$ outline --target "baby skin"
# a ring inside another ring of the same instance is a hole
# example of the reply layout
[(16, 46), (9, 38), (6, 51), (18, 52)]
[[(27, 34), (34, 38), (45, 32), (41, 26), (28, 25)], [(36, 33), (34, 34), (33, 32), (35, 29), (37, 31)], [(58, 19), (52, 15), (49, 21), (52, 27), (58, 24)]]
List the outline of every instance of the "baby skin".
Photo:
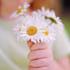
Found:
[(29, 70), (70, 70), (70, 66), (69, 68), (70, 65), (69, 62), (69, 58), (67, 57), (65, 57), (57, 61), (54, 59), (52, 51), (48, 46), (46, 43), (37, 43), (35, 44), (29, 41), (28, 44), (28, 45), (30, 49), (29, 59), (30, 61), (29, 66)]

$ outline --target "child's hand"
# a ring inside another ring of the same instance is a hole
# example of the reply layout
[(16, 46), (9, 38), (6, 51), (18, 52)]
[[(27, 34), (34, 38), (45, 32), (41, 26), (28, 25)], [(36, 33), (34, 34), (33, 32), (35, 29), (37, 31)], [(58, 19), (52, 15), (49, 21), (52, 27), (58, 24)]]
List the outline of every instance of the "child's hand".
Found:
[[(66, 58), (65, 61), (67, 62), (63, 63), (63, 60), (59, 61), (62, 63), (58, 63), (60, 62), (55, 60), (54, 61), (52, 51), (48, 46), (46, 43), (43, 43), (39, 42), (41, 43), (36, 43), (36, 44), (30, 41), (28, 41), (28, 45), (30, 49), (29, 59), (30, 61), (29, 66), (29, 70), (70, 70), (69, 67), (69, 63), (68, 63)], [(65, 63), (66, 63), (66, 64), (65, 65)]]
[(48, 45), (45, 43), (37, 43), (35, 44), (30, 41), (29, 40), (28, 45), (29, 47), (31, 51), (30, 50), (29, 59), (30, 59), (29, 70), (38, 70), (36, 69), (41, 70), (47, 70), (48, 66), (50, 66), (51, 63), (53, 59), (53, 57), (51, 49), (49, 49)]

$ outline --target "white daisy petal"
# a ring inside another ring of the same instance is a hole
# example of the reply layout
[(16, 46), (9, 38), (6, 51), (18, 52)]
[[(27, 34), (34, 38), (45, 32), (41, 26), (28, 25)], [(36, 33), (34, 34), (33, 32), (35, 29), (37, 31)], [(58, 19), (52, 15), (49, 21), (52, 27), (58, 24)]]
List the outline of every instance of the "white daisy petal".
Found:
[[(49, 43), (55, 40), (56, 32), (56, 30), (57, 32), (60, 26), (61, 26), (62, 29), (62, 23), (60, 19), (59, 18), (58, 16), (57, 18), (54, 12), (55, 11), (50, 11), (48, 8), (46, 11), (44, 7), (42, 7), (42, 9), (37, 11), (33, 11), (31, 15), (27, 14), (24, 16), (20, 16), (19, 20), (16, 21), (18, 21), (16, 25), (14, 30), (17, 35), (20, 35), (18, 37), (22, 38), (25, 42), (26, 41), (30, 40), (35, 43), (37, 42), (41, 42), (39, 41), (44, 42), (45, 42)], [(57, 23), (56, 25), (54, 21), (53, 23), (50, 18), (51, 18), (55, 20), (56, 22)], [(49, 18), (45, 18), (45, 17), (49, 17)]]

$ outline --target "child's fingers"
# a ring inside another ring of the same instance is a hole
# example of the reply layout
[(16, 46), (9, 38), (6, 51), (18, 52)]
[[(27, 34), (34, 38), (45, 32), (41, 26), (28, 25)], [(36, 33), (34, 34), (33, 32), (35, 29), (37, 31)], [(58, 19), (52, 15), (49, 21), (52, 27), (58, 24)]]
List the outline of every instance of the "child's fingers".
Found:
[(38, 68), (48, 67), (51, 61), (52, 62), (53, 61), (53, 57), (51, 52), (49, 51), (51, 50), (45, 49), (41, 50), (39, 50), (31, 51), (29, 55), (29, 59), (30, 61), (29, 66), (31, 69), (30, 70), (33, 68), (37, 69), (35, 68), (39, 69)]
[(49, 48), (47, 47), (49, 46), (45, 43), (39, 42), (41, 43), (38, 43), (34, 44), (31, 48), (32, 51), (37, 50), (41, 50)]
[(42, 58), (44, 59), (39, 59), (32, 61), (31, 61), (29, 66), (32, 67), (36, 68), (39, 67), (37, 68), (42, 67), (47, 67), (49, 63), (50, 62), (46, 59), (48, 58)]
[(30, 49), (32, 50), (36, 50), (47, 49), (48, 47), (48, 45), (47, 44), (40, 41), (39, 43), (37, 42), (35, 43), (30, 40), (27, 42), (27, 43)]
[(27, 43), (30, 49), (31, 49), (31, 48), (35, 43), (30, 40), (27, 42)]
[(47, 66), (45, 67), (34, 68), (30, 67), (29, 70), (48, 70)]
[(35, 70), (39, 70), (44, 69), (42, 70), (47, 70), (47, 69), (49, 65), (51, 61), (52, 63), (53, 59), (52, 51), (49, 47), (48, 44), (44, 43), (40, 41), (41, 42), (36, 42), (36, 44), (32, 44), (32, 42), (31, 41), (27, 42), (31, 44), (28, 45), (32, 46), (30, 48), (31, 52), (29, 54), (29, 61), (30, 59), (29, 64), (29, 70), (33, 70), (31, 69)]
[(50, 51), (45, 49), (43, 50), (39, 50), (31, 51), (29, 55), (29, 58), (31, 61), (39, 59), (46, 58), (48, 59), (50, 57), (51, 59)]

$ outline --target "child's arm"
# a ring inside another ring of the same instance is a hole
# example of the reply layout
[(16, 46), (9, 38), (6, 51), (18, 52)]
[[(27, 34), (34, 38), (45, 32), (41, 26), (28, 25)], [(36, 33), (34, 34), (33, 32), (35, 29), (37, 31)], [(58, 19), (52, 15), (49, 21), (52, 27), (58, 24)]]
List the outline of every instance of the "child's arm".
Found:
[[(62, 60), (61, 61), (56, 61), (56, 60), (54, 60), (54, 58), (53, 58), (52, 50), (51, 49), (47, 47), (47, 44), (44, 43), (34, 44), (32, 45), (31, 43), (28, 43), (29, 46), (30, 46), (30, 49), (31, 50), (29, 55), (29, 59), (30, 59), (29, 70), (70, 70), (69, 68), (69, 64), (68, 62), (67, 59), (65, 59), (63, 58), (64, 61), (65, 61), (65, 63), (62, 62)], [(66, 66), (64, 67), (64, 65)], [(60, 62), (61, 62), (61, 63)], [(66, 65), (65, 65), (66, 64)]]

